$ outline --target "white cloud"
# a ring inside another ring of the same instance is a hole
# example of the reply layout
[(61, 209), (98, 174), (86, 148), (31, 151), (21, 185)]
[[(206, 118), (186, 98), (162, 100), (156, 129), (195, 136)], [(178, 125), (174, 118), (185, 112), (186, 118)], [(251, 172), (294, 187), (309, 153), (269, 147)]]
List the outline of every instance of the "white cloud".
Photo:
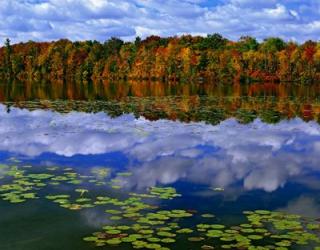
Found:
[(300, 197), (296, 199), (289, 202), (286, 208), (280, 208), (277, 210), (291, 214), (296, 214), (307, 217), (308, 218), (319, 218), (320, 214), (320, 208), (318, 203), (317, 200), (311, 197), (305, 196), (300, 196)]
[[(227, 120), (216, 126), (209, 125), (202, 123), (191, 123), (187, 124), (164, 120), (150, 121), (143, 118), (135, 119), (131, 114), (112, 119), (103, 113), (92, 114), (72, 112), (64, 115), (49, 111), (30, 111), (13, 108), (9, 115), (4, 106), (0, 105), (0, 150), (36, 158), (44, 153), (51, 153), (64, 157), (69, 157), (77, 155), (93, 155), (121, 151), (129, 160), (129, 169), (133, 174), (125, 184), (127, 188), (143, 188), (159, 184), (172, 184), (179, 180), (183, 180), (218, 187), (232, 188), (238, 183), (242, 183), (245, 190), (260, 189), (271, 192), (283, 186), (289, 181), (301, 182), (311, 173), (320, 171), (318, 162), (319, 154), (320, 126), (314, 122), (306, 123), (299, 119), (288, 121), (283, 121), (275, 125), (264, 124), (259, 119), (248, 125), (240, 125), (233, 119)], [(315, 188), (314, 181), (308, 181), (311, 188)]]
[(0, 39), (4, 40), (8, 36), (15, 42), (31, 40), (49, 40), (63, 38), (68, 38), (72, 40), (87, 39), (91, 40), (95, 39), (103, 41), (113, 36), (117, 36), (127, 40), (133, 39), (137, 34), (144, 37), (153, 34), (167, 36), (189, 33), (194, 34), (220, 33), (231, 39), (237, 39), (242, 35), (251, 35), (261, 39), (270, 36), (278, 36), (288, 39), (303, 41), (310, 39), (319, 40), (320, 29), (318, 22), (320, 15), (320, 2), (315, 0), (306, 1), (298, 0), (291, 1), (287, 0), (271, 1), (255, 0), (223, 0), (219, 1), (199, 0), (116, 0), (46, 0), (40, 1), (14, 0), (10, 1), (0, 0), (0, 17), (2, 21), (0, 25)]

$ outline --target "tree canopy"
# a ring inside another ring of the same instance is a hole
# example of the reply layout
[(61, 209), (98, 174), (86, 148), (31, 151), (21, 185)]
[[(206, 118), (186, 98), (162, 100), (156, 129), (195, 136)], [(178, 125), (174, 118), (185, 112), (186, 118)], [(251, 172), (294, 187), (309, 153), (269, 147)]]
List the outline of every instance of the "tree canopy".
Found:
[(178, 80), (207, 79), (211, 81), (235, 82), (270, 81), (287, 81), (314, 82), (320, 80), (320, 44), (314, 41), (308, 41), (300, 45), (293, 42), (286, 42), (280, 38), (272, 37), (266, 39), (260, 43), (254, 37), (244, 36), (237, 41), (231, 41), (216, 33), (205, 37), (186, 35), (179, 37), (168, 37), (150, 36), (144, 39), (138, 37), (132, 42), (125, 42), (118, 38), (113, 37), (102, 43), (95, 41), (82, 41), (72, 42), (66, 39), (62, 39), (54, 42), (30, 42), (11, 45), (8, 38), (0, 51), (0, 77), (5, 78), (66, 80), (71, 79), (79, 81), (87, 81), (91, 79), (105, 78), (112, 79), (145, 79)]

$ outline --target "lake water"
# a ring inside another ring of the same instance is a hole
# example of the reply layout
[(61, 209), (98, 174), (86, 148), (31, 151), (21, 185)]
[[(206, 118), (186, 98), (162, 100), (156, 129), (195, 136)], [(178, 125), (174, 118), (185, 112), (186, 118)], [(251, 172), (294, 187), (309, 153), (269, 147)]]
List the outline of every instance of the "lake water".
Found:
[(203, 84), (185, 85), (181, 84), (139, 83), (112, 84), (108, 83), (66, 84), (56, 87), (46, 83), (30, 85), (19, 83), (13, 83), (0, 86), (0, 205), (0, 249), (8, 250), (105, 249), (214, 249), (311, 249), (319, 249), (320, 243), (320, 165), (319, 86), (305, 86), (264, 84), (247, 86), (228, 86)]

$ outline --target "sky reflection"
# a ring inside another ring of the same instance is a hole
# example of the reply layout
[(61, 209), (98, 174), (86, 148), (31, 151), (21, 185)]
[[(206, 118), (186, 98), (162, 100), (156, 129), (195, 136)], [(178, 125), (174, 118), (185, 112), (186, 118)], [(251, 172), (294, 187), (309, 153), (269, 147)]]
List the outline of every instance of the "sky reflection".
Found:
[[(306, 185), (312, 189), (318, 189), (316, 174), (320, 173), (320, 167), (318, 163), (320, 148), (320, 126), (315, 122), (305, 122), (300, 119), (295, 119), (288, 121), (283, 121), (275, 125), (270, 125), (257, 120), (248, 125), (240, 124), (233, 119), (229, 119), (216, 126), (208, 125), (204, 123), (181, 123), (167, 120), (149, 121), (143, 118), (136, 119), (131, 115), (126, 115), (113, 119), (102, 113), (95, 114), (74, 112), (62, 114), (46, 110), (31, 111), (13, 108), (8, 115), (5, 106), (1, 105), (0, 110), (0, 151), (25, 156), (31, 159), (39, 158), (46, 153), (50, 153), (60, 157), (67, 158), (84, 155), (89, 159), (94, 156), (119, 152), (123, 157), (128, 159), (126, 168), (133, 172), (132, 176), (122, 181), (127, 189), (140, 189), (159, 184), (173, 184), (179, 181), (184, 181), (214, 187), (222, 187), (231, 189), (240, 184), (243, 190), (261, 190), (272, 192), (284, 186), (289, 182), (294, 182)], [(296, 205), (292, 203), (288, 209), (293, 209)]]

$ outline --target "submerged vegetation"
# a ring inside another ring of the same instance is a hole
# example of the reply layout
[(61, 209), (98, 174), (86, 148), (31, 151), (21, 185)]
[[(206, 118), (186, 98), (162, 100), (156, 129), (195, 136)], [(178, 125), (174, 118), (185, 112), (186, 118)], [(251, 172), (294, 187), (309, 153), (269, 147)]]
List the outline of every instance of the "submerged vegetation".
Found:
[(208, 79), (212, 81), (229, 81), (242, 82), (265, 81), (295, 81), (305, 83), (310, 83), (320, 80), (320, 44), (313, 41), (307, 41), (301, 45), (293, 42), (286, 42), (279, 38), (269, 38), (260, 43), (255, 38), (249, 37), (241, 37), (239, 41), (231, 41), (218, 34), (213, 34), (206, 37), (185, 35), (186, 36), (164, 38), (156, 36), (151, 36), (141, 40), (138, 36), (134, 42), (125, 42), (117, 38), (112, 38), (103, 43), (95, 41), (72, 42), (68, 40), (61, 40), (54, 42), (30, 42), (11, 45), (9, 39), (0, 50), (0, 76), (5, 79), (49, 79), (59, 81), (68, 80), (87, 81), (93, 79), (148, 79), (175, 80)]
[[(174, 249), (178, 246), (187, 244), (194, 249), (269, 249), (284, 250), (299, 246), (308, 247), (308, 249), (319, 249), (320, 241), (320, 224), (317, 220), (283, 212), (263, 210), (243, 211), (244, 216), (239, 224), (222, 224), (221, 219), (212, 214), (202, 214), (194, 210), (174, 209), (168, 209), (166, 203), (154, 202), (160, 199), (165, 199), (167, 203), (172, 199), (179, 199), (180, 195), (174, 187), (150, 187), (147, 193), (128, 193), (124, 190), (112, 189), (112, 183), (118, 178), (130, 178), (131, 172), (112, 173), (110, 168), (92, 168), (90, 175), (76, 172), (72, 168), (60, 167), (34, 167), (10, 160), (11, 163), (0, 165), (1, 175), (0, 196), (3, 201), (12, 203), (17, 206), (17, 203), (31, 202), (36, 199), (44, 199), (59, 205), (63, 209), (75, 210), (92, 209), (96, 207), (103, 207), (109, 222), (103, 226), (102, 230), (83, 237), (83, 241), (98, 247), (123, 245), (130, 246), (135, 249), (159, 249), (163, 250)], [(116, 198), (116, 192), (121, 192), (123, 198)], [(97, 185), (101, 188), (96, 190)]]

